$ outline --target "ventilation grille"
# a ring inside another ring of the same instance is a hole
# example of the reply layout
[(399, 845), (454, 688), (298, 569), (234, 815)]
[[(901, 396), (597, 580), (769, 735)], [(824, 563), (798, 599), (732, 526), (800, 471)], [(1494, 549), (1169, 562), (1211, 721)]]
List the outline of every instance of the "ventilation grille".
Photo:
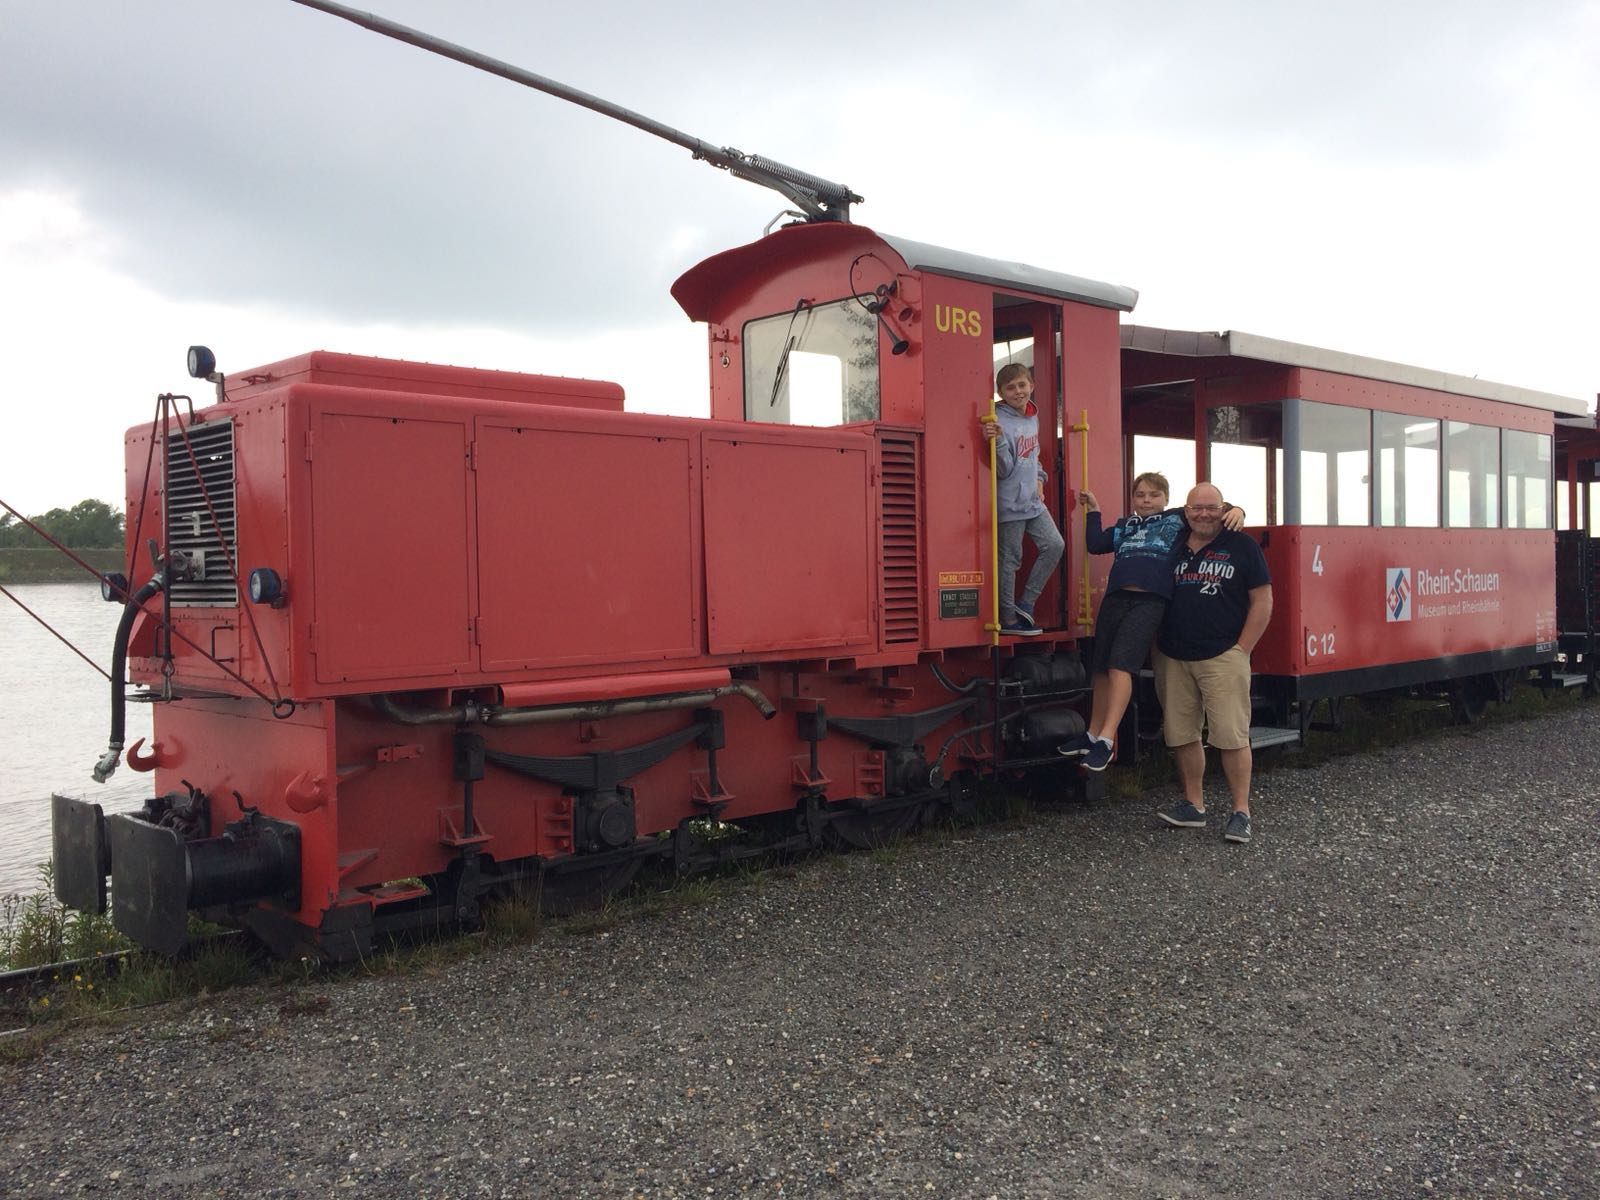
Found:
[(239, 602), (238, 590), (229, 568), (229, 554), (236, 553), (236, 507), (234, 457), (234, 430), (231, 420), (214, 420), (188, 427), (188, 446), (181, 431), (175, 430), (167, 436), (165, 516), (168, 552), (183, 552), (192, 566), (191, 578), (172, 582), (168, 590), (173, 605), (208, 607), (236, 607)]
[(883, 627), (885, 644), (921, 643), (918, 533), (919, 447), (916, 437), (904, 434), (880, 432)]

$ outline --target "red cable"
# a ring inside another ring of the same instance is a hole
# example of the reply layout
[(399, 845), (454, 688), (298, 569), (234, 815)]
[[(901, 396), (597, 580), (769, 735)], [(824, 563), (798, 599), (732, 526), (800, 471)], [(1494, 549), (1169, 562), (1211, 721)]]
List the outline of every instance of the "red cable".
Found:
[(0, 586), (0, 593), (13, 601), (20, 608), (104, 677), (109, 683), (111, 675), (86, 655), (5, 587)]

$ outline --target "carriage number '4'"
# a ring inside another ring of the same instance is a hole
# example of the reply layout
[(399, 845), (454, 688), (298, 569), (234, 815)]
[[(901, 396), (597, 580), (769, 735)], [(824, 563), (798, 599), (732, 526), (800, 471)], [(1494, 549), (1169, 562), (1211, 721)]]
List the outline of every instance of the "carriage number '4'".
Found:
[[(1308, 659), (1319, 657), (1334, 657), (1336, 650), (1336, 633), (1332, 631), (1320, 634), (1308, 631), (1306, 637), (1306, 655)], [(1323, 575), (1325, 570), (1321, 557), (1321, 545), (1315, 544), (1311, 572), (1319, 577)]]

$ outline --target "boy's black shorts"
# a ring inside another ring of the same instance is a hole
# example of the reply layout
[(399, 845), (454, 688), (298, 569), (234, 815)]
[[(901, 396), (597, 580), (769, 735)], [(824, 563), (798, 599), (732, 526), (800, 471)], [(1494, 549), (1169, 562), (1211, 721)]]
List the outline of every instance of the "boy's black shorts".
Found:
[(1096, 623), (1091, 672), (1097, 674), (1116, 668), (1135, 676), (1143, 668), (1166, 611), (1167, 599), (1153, 593), (1121, 589), (1106, 596), (1102, 602)]

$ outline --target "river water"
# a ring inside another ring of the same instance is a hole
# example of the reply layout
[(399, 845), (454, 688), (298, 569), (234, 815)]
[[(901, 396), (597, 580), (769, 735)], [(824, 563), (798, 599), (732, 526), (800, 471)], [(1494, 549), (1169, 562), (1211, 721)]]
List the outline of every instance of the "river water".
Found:
[[(109, 740), (109, 682), (4, 596), (0, 594), (0, 894), (38, 890), (38, 866), (50, 857), (50, 795), (54, 792), (100, 802), (108, 812), (137, 809), (147, 795), (151, 777), (130, 771), (125, 762), (105, 785), (94, 783), (90, 772)], [(107, 671), (120, 607), (101, 600), (97, 583), (9, 584), (8, 590)], [(148, 704), (128, 704), (127, 742), (150, 737), (151, 716)]]

